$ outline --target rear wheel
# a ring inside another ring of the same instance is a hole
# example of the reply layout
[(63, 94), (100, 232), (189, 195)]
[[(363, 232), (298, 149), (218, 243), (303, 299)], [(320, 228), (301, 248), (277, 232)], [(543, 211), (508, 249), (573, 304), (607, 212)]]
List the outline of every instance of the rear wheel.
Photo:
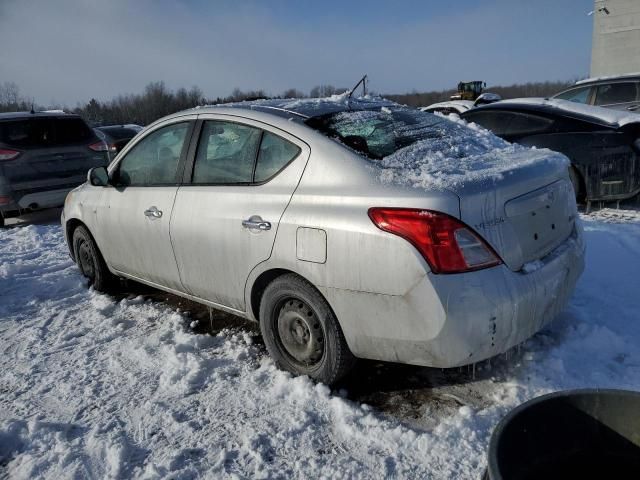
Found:
[(569, 170), (570, 179), (574, 190), (577, 201), (582, 201), (584, 198), (584, 194), (582, 186), (582, 183), (580, 175), (575, 168), (576, 167), (571, 166)]
[(270, 354), (280, 368), (295, 374), (307, 375), (315, 380), (331, 385), (337, 382), (346, 375), (355, 363), (355, 358), (350, 351), (336, 318), (325, 299), (311, 284), (294, 274), (288, 274), (277, 278), (264, 290), (260, 306), (260, 325), (265, 344)]
[(88, 279), (89, 285), (93, 286), (95, 290), (102, 292), (108, 291), (114, 282), (114, 277), (108, 269), (98, 248), (86, 227), (82, 226), (78, 226), (73, 233), (73, 249), (76, 262), (83, 276)]

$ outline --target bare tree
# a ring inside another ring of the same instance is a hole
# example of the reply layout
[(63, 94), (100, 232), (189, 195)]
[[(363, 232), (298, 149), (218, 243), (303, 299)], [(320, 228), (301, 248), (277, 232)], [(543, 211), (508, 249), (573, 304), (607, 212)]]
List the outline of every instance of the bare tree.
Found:
[(289, 88), (282, 93), (281, 98), (304, 98), (305, 96), (304, 92), (301, 91), (295, 88)]
[(23, 111), (31, 108), (30, 102), (25, 98), (21, 96), (19, 88), (17, 84), (13, 82), (5, 82), (0, 85), (0, 111)]
[(312, 88), (310, 92), (309, 96), (313, 98), (319, 98), (326, 97), (337, 94), (341, 94), (347, 91), (347, 88), (337, 88), (332, 85), (319, 85)]

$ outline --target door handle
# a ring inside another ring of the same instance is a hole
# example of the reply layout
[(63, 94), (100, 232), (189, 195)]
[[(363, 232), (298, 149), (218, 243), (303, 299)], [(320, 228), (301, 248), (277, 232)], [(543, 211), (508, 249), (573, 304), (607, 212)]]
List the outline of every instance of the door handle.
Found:
[(271, 223), (263, 220), (260, 216), (253, 215), (248, 219), (242, 221), (242, 227), (250, 229), (257, 229), (262, 231), (266, 231), (271, 229)]
[(163, 213), (161, 210), (157, 209), (157, 207), (153, 206), (144, 211), (144, 215), (147, 217), (152, 219), (157, 218), (161, 218)]

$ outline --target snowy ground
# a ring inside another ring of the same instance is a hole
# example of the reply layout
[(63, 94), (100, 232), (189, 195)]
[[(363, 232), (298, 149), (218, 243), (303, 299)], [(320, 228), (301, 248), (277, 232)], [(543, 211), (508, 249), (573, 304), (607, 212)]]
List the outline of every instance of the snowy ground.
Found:
[(192, 327), (193, 316), (176, 310), (175, 303), (155, 301), (152, 296), (109, 297), (87, 290), (66, 251), (58, 224), (18, 226), (0, 232), (0, 477), (25, 478), (389, 478), (479, 478), (484, 468), (487, 443), (493, 426), (510, 408), (536, 395), (555, 390), (589, 386), (640, 389), (640, 316), (638, 309), (640, 262), (640, 213), (632, 211), (605, 210), (583, 217), (588, 245), (587, 269), (566, 312), (543, 332), (509, 355), (479, 365), (474, 375), (465, 369), (449, 371), (365, 363), (337, 394), (304, 378), (294, 378), (276, 369), (250, 327), (226, 329), (213, 336), (202, 333), (202, 324)]

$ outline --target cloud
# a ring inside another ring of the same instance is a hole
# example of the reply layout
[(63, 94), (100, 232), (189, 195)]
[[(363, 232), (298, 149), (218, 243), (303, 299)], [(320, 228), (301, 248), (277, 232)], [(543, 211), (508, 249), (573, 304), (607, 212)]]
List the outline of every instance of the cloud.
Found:
[[(462, 79), (482, 79), (491, 84), (506, 84), (518, 81), (566, 79), (587, 73), (590, 50), (590, 23), (579, 16), (583, 3), (587, 10), (592, 1), (576, 0), (569, 9), (565, 2), (515, 2), (496, 0), (466, 6), (455, 1), (448, 9), (423, 7), (415, 15), (400, 1), (392, 21), (384, 22), (384, 14), (358, 16), (353, 6), (333, 11), (340, 4), (328, 2), (323, 15), (313, 13), (301, 2), (205, 2), (191, 1), (61, 0), (54, 2), (27, 0), (4, 0), (0, 6), (0, 80), (16, 81), (25, 95), (34, 96), (39, 103), (57, 102), (69, 105), (94, 97), (105, 100), (116, 95), (141, 91), (148, 82), (162, 79), (170, 88), (199, 85), (208, 96), (228, 95), (234, 87), (266, 90), (274, 94), (292, 86), (307, 91), (320, 82), (349, 87), (364, 73), (370, 74), (371, 86), (382, 93), (449, 88)], [(573, 29), (567, 26), (569, 21), (586, 22)], [(566, 18), (575, 9), (575, 17)]]

